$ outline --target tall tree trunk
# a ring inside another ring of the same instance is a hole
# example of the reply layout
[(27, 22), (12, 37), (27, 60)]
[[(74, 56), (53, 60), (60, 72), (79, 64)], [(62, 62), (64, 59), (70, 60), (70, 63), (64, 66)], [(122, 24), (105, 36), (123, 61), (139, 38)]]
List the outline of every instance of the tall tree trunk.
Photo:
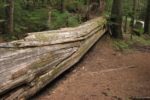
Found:
[(85, 20), (89, 20), (90, 18), (90, 0), (86, 0), (86, 6), (87, 8), (86, 9)]
[(99, 0), (100, 6), (100, 14), (102, 14), (105, 8), (105, 0)]
[(145, 20), (145, 24), (144, 33), (150, 34), (150, 0), (147, 0), (147, 6)]
[(122, 0), (113, 0), (113, 2), (111, 14), (111, 19), (110, 19), (112, 24), (111, 25), (112, 36), (115, 38), (123, 39), (122, 30)]
[(6, 2), (8, 6), (6, 8), (6, 19), (7, 23), (6, 21), (6, 27), (7, 33), (11, 34), (12, 32), (13, 34), (13, 30), (14, 24), (13, 26), (14, 15), (13, 17), (14, 9), (14, 0), (6, 0)]
[(64, 6), (64, 0), (61, 0), (60, 3), (60, 11), (63, 13), (65, 9)]
[(52, 11), (50, 10), (48, 13), (48, 27), (51, 28), (51, 15)]
[(126, 14), (125, 18), (124, 29), (125, 34), (127, 32), (127, 28), (128, 20), (128, 16)]
[(133, 6), (132, 10), (132, 14), (131, 18), (132, 16), (131, 21), (131, 38), (130, 36), (131, 39), (134, 37), (132, 36), (134, 32), (133, 32), (135, 20), (136, 18), (135, 19), (136, 15), (136, 12), (137, 0), (133, 0)]
[(131, 26), (132, 30), (134, 26), (134, 24), (136, 13), (136, 8), (137, 0), (133, 0), (133, 4), (132, 13)]

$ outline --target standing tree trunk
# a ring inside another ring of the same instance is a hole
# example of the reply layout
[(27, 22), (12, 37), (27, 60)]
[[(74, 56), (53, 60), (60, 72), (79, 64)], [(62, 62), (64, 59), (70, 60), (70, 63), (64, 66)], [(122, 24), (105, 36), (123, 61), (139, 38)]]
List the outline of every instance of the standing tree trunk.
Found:
[(111, 14), (111, 19), (110, 19), (112, 24), (111, 25), (112, 36), (115, 38), (122, 39), (123, 39), (122, 30), (122, 0), (113, 0), (113, 2)]
[(150, 0), (147, 0), (147, 7), (146, 11), (145, 22), (144, 33), (150, 34)]
[(134, 28), (134, 24), (136, 17), (135, 19), (136, 13), (136, 7), (137, 1), (135, 0), (133, 0), (133, 6), (132, 10), (132, 14), (131, 18), (132, 16), (131, 23), (131, 28), (133, 29)]
[(86, 0), (86, 11), (85, 16), (85, 20), (89, 20), (90, 18), (90, 0)]
[(13, 21), (14, 17), (13, 19), (14, 15), (13, 17), (14, 9), (14, 0), (6, 0), (6, 2), (8, 6), (6, 8), (6, 29), (7, 33), (12, 34), (13, 32), (13, 26), (14, 28), (13, 24)]
[(51, 20), (52, 18), (51, 17), (52, 13), (51, 15), (52, 11), (49, 11), (48, 14), (48, 19), (47, 24), (48, 22), (48, 27), (51, 28)]
[(128, 16), (126, 14), (125, 18), (124, 29), (125, 34), (127, 32), (127, 28), (128, 20)]
[(99, 0), (100, 6), (100, 14), (103, 14), (103, 12), (105, 8), (105, 0)]
[(64, 4), (64, 0), (61, 0), (60, 3), (60, 11), (63, 13), (65, 9)]
[(131, 18), (132, 16), (131, 21), (131, 39), (134, 37), (132, 36), (134, 32), (134, 27), (135, 21), (136, 17), (135, 19), (136, 15), (136, 12), (137, 0), (133, 0), (133, 6), (132, 10), (132, 14)]

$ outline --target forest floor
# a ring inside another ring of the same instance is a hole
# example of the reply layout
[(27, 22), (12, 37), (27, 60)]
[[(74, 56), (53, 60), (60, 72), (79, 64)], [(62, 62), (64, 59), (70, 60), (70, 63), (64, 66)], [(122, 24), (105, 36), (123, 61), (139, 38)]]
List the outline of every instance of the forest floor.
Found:
[[(149, 99), (147, 100), (150, 100), (150, 46), (143, 47), (137, 46), (138, 45), (132, 47), (132, 49), (127, 52), (116, 51), (112, 45), (112, 40), (104, 39), (99, 40), (96, 44), (83, 58), (81, 61), (72, 68), (65, 73), (54, 81), (54, 82), (50, 84), (44, 89), (30, 100), (129, 100), (132, 98), (142, 98), (149, 97)], [(132, 99), (135, 100), (146, 100), (144, 99)]]

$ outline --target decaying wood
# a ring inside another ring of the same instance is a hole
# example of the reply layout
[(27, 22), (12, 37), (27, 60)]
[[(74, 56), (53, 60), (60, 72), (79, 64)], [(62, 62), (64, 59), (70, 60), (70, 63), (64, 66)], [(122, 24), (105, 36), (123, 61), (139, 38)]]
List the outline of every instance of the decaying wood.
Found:
[(97, 18), (90, 21), (89, 21), (77, 27), (73, 28), (66, 28), (58, 30), (50, 31), (39, 32), (33, 33), (29, 33), (28, 36), (21, 40), (14, 41), (6, 43), (1, 43), (0, 46), (0, 98), (3, 99), (9, 100), (16, 99), (20, 100), (21, 99), (26, 99), (32, 96), (40, 90), (58, 76), (73, 65), (78, 62), (81, 58), (94, 44), (106, 31), (106, 22), (105, 18), (101, 17)]

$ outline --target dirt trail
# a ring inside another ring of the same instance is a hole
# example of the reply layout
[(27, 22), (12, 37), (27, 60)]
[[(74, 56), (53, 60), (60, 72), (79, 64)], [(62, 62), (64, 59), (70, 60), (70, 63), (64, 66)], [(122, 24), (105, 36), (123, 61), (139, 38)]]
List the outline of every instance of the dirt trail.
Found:
[(129, 100), (129, 98), (134, 97), (150, 97), (150, 52), (138, 51), (136, 50), (129, 53), (122, 53), (118, 51), (116, 51), (112, 48), (111, 41), (101, 40), (87, 53), (87, 55), (82, 59), (83, 60), (79, 63), (72, 69), (64, 75), (62, 75), (63, 77), (55, 82), (55, 84), (53, 83), (46, 87), (42, 92), (38, 93), (35, 97), (31, 98), (31, 100)]

